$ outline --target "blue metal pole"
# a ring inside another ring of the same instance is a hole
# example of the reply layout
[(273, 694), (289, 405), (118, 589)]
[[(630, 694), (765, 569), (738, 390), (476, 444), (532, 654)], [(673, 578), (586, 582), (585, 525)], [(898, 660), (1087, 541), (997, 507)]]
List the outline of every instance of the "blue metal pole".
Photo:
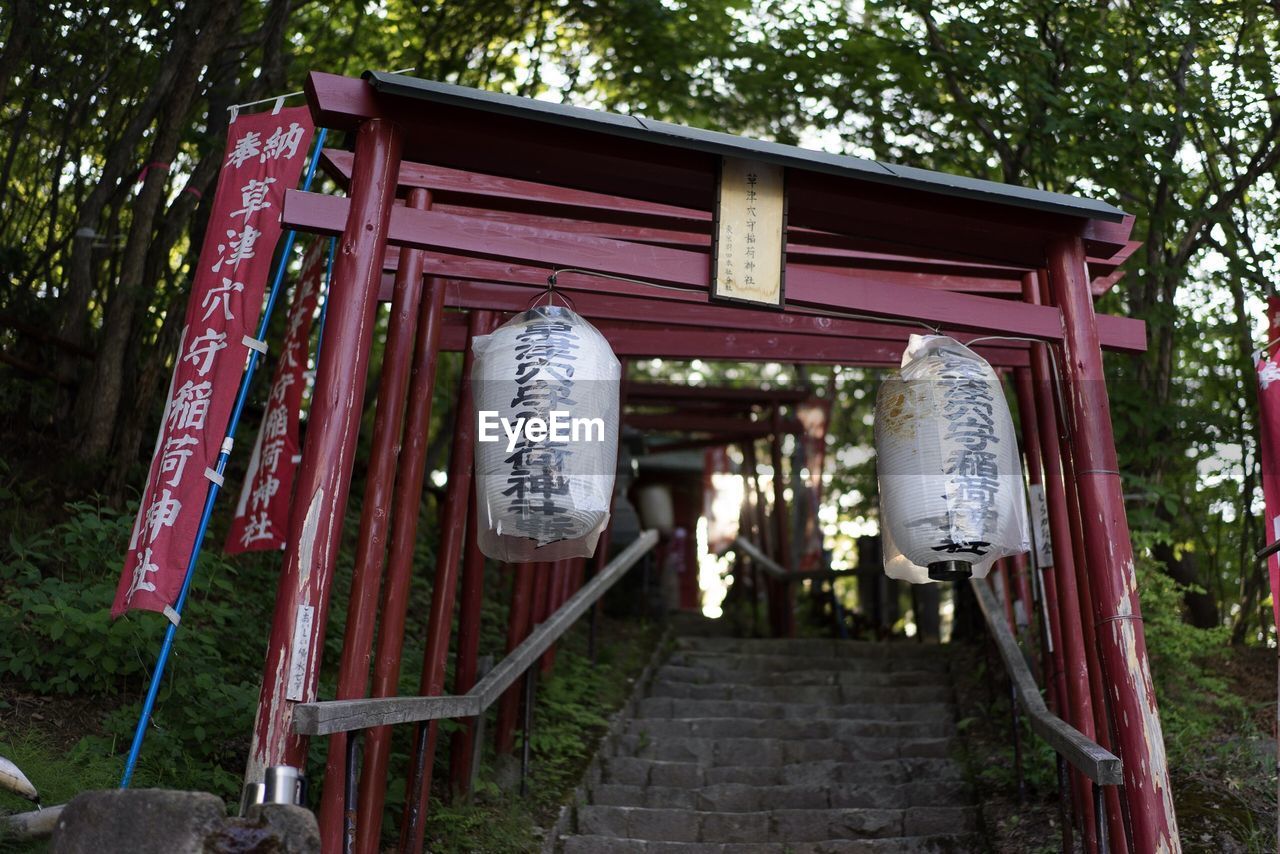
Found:
[[(208, 491), (194, 545), (179, 594), (173, 608), (179, 619), (171, 620), (167, 628), (135, 731), (120, 786), (127, 789), (133, 776), (178, 626), (194, 576), (195, 570), (216, 500), (221, 490), (219, 483), (211, 482)], [(217, 475), (222, 476), (232, 449), (235, 435), (261, 355), (259, 351), (250, 349), (246, 366), (215, 468)], [(283, 247), (257, 332), (257, 340), (264, 340), (274, 307), (278, 299), (296, 239), (296, 230), (286, 232)], [(320, 128), (316, 136), (314, 150), (304, 179), (303, 190), (310, 190), (327, 132), (327, 128)]]

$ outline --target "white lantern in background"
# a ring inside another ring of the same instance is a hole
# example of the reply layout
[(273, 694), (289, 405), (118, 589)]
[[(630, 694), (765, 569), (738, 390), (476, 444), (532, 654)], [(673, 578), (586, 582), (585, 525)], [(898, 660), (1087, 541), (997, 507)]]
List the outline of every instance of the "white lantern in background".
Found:
[(643, 485), (638, 491), (638, 499), (640, 516), (645, 528), (657, 530), (664, 536), (670, 536), (675, 528), (675, 515), (673, 498), (670, 487), (665, 483)]
[(474, 339), (473, 391), (478, 422), (475, 460), (479, 547), (486, 556), (507, 562), (549, 561), (593, 555), (598, 537), (608, 522), (617, 462), (620, 364), (602, 334), (586, 320), (567, 308), (540, 305), (519, 315), (490, 334)]
[(900, 374), (883, 382), (876, 402), (875, 435), (885, 570), (890, 577), (915, 583), (985, 576), (996, 559), (1029, 550), (1021, 465), (1013, 424), (999, 377), (984, 359), (949, 337), (912, 335), (903, 357)]

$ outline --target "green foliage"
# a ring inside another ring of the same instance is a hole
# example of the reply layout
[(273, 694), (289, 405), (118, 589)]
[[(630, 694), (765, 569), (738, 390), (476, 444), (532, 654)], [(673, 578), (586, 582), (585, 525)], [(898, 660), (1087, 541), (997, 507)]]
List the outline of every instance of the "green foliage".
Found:
[[(496, 783), (499, 767), (506, 765), (513, 775), (516, 758), (486, 755), (471, 803), (434, 803), (427, 822), (428, 848), (443, 852), (516, 852), (541, 850), (534, 828), (549, 826), (572, 793), (607, 726), (609, 717), (632, 693), (635, 679), (653, 651), (658, 630), (649, 624), (603, 622), (597, 661), (593, 666), (587, 653), (587, 626), (579, 624), (558, 644), (553, 673), (538, 680), (531, 743), (532, 756), (527, 798), (503, 791)], [(447, 766), (438, 752), (436, 781), (447, 780)]]
[(1181, 617), (1182, 588), (1149, 561), (1138, 563), (1145, 633), (1171, 763), (1174, 767), (1204, 746), (1206, 739), (1216, 732), (1248, 726), (1242, 700), (1231, 693), (1228, 681), (1220, 675), (1216, 667), (1229, 653), (1227, 628), (1199, 629), (1184, 622)]
[[(161, 615), (137, 611), (113, 622), (108, 614), (137, 507), (116, 511), (99, 504), (81, 503), (68, 506), (66, 521), (21, 537), (15, 531), (0, 556), (0, 626), (11, 654), (0, 662), (0, 670), (24, 690), (38, 694), (102, 698), (104, 711), (99, 732), (86, 735), (77, 750), (108, 757), (131, 739), (146, 681), (167, 622)], [(271, 584), (270, 562), (254, 557), (234, 561), (209, 548), (201, 558), (188, 615), (161, 688), (142, 766), (143, 778), (155, 784), (190, 785), (229, 795), (236, 792), (244, 758), (244, 738), (256, 704), (258, 661), (265, 639), (265, 600), (243, 597), (241, 586)]]

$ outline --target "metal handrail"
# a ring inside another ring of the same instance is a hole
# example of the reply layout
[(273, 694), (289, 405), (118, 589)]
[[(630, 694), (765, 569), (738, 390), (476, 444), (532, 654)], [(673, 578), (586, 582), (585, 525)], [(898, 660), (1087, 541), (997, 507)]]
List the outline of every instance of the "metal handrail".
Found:
[(294, 709), (293, 729), (296, 734), (315, 736), (357, 731), (386, 725), (480, 716), (501, 697), (524, 673), (644, 555), (656, 545), (659, 533), (651, 530), (643, 533), (571, 597), (553, 614), (533, 629), (528, 637), (491, 670), (464, 695), (417, 696), (339, 700), (298, 704)]
[(807, 571), (790, 571), (768, 556), (753, 543), (739, 535), (733, 542), (733, 547), (739, 549), (760, 567), (770, 577), (783, 581), (794, 581), (835, 577), (852, 573), (836, 570), (826, 569)]
[[(1031, 728), (1053, 748), (1059, 757), (1059, 781), (1064, 780), (1061, 762), (1065, 760), (1090, 779), (1094, 814), (1094, 831), (1100, 854), (1109, 852), (1102, 786), (1123, 784), (1122, 760), (1048, 710), (1024, 656), (1004, 618), (1004, 614), (990, 587), (982, 579), (970, 578), (970, 584), (1011, 683), (1014, 697), (1030, 720)], [(1018, 735), (1017, 710), (1014, 706), (1014, 748), (1018, 751)], [(1063, 826), (1064, 844), (1069, 844), (1069, 824), (1064, 815)]]
[(1021, 706), (1029, 718), (1033, 730), (1080, 772), (1099, 785), (1121, 785), (1123, 781), (1121, 760), (1049, 710), (1046, 706), (1028, 666), (1006, 622), (993, 593), (984, 581), (974, 578), (970, 583)]

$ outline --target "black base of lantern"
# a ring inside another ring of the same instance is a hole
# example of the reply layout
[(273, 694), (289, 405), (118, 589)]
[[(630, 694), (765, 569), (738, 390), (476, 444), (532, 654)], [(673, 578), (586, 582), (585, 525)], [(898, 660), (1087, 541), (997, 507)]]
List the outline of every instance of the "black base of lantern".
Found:
[(972, 563), (960, 561), (941, 561), (931, 563), (927, 566), (929, 579), (936, 581), (962, 581), (972, 577)]

